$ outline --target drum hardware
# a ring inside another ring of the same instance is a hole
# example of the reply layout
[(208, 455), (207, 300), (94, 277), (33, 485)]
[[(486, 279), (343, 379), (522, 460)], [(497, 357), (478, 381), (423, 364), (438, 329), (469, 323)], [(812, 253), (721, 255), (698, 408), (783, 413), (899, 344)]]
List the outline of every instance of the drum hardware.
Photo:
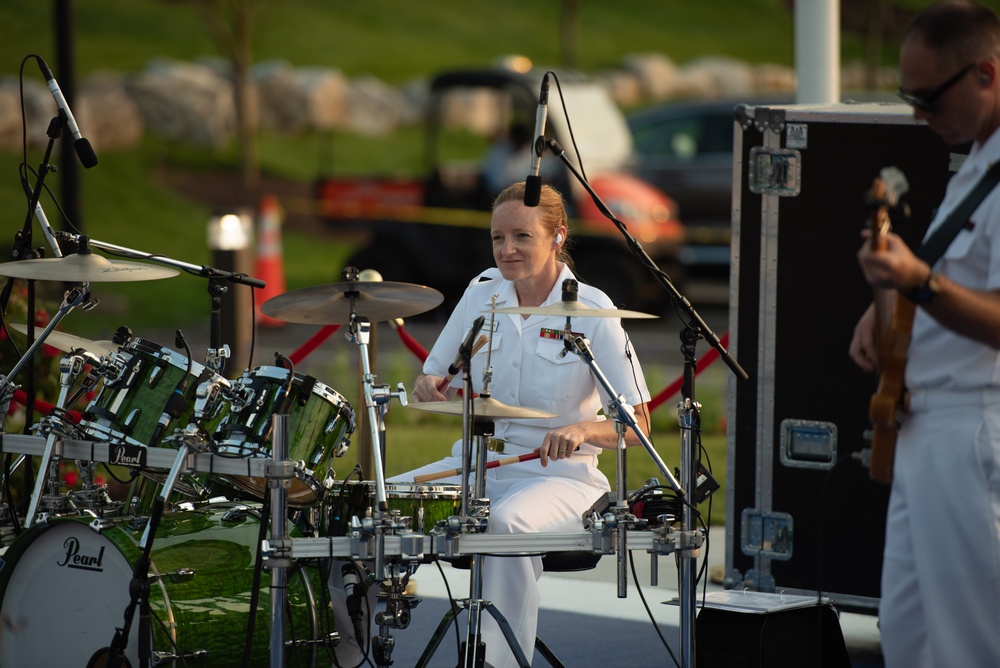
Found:
[(419, 605), (419, 600), (404, 596), (409, 576), (409, 570), (399, 573), (399, 565), (394, 565), (392, 577), (380, 584), (381, 591), (385, 594), (384, 602), (385, 609), (375, 614), (375, 622), (379, 627), (379, 634), (373, 638), (372, 649), (373, 658), (377, 666), (388, 666), (392, 664), (391, 658), (394, 647), (394, 637), (390, 634), (390, 629), (405, 630), (409, 625), (412, 618), (412, 609)]
[(148, 575), (150, 582), (154, 582), (160, 580), (167, 580), (173, 583), (179, 583), (188, 582), (194, 579), (196, 571), (190, 568), (181, 568), (174, 571), (161, 573), (157, 573)]
[[(275, 639), (284, 639), (284, 609), (287, 581), (287, 569), (291, 566), (290, 551), (287, 547), (289, 536), (285, 522), (287, 494), (294, 474), (294, 467), (289, 467), (286, 460), (289, 440), (289, 426), (287, 410), (290, 388), (286, 386), (284, 396), (278, 403), (278, 408), (273, 417), (273, 456), (271, 474), (268, 478), (272, 515), (276, 520), (271, 522), (270, 532), (271, 544), (275, 546), (270, 553), (262, 543), (261, 558), (271, 566), (271, 615), (270, 638)], [(273, 640), (270, 649), (270, 666), (281, 667), (284, 663), (284, 644), (278, 640)]]
[[(90, 297), (89, 286), (85, 284), (83, 286), (71, 288), (65, 292), (63, 301), (57, 311), (39, 336), (31, 343), (29, 347), (7, 375), (0, 374), (0, 406), (3, 410), (0, 420), (0, 432), (4, 432), (4, 424), (8, 408), (14, 393), (18, 388), (12, 381), (26, 365), (30, 370), (34, 367), (27, 365), (48, 336), (68, 313), (77, 307), (89, 303)], [(64, 408), (64, 404), (57, 404), (60, 408)]]
[[(36, 521), (40, 504), (44, 501), (46, 511), (57, 513), (67, 508), (68, 499), (58, 494), (61, 483), (59, 476), (59, 465), (62, 458), (61, 447), (57, 452), (57, 444), (61, 444), (60, 438), (69, 428), (62, 418), (63, 413), (58, 410), (53, 415), (42, 418), (39, 423), (39, 431), (45, 435), (46, 443), (39, 466), (39, 472), (31, 498), (24, 525), (25, 529), (30, 528)], [(76, 379), (84, 370), (86, 361), (94, 357), (88, 353), (82, 351), (60, 359), (60, 391), (56, 404), (57, 409), (65, 410), (70, 389)], [(42, 490), (47, 486), (48, 495)], [(37, 345), (32, 347), (37, 351)]]
[[(680, 473), (683, 488), (676, 485), (672, 476), (667, 476), (682, 501), (682, 528), (693, 540), (696, 532), (696, 501), (688, 501), (680, 491), (685, 488), (692, 491), (692, 498), (696, 497), (698, 452), (694, 446), (693, 432), (699, 429), (698, 412), (700, 408), (695, 399), (694, 384), (696, 365), (695, 353), (697, 341), (703, 337), (719, 353), (720, 357), (739, 379), (747, 380), (749, 376), (700, 315), (644, 250), (641, 245), (629, 232), (625, 224), (616, 217), (596, 193), (556, 140), (549, 138), (544, 141), (555, 156), (559, 158), (588, 193), (601, 212), (619, 229), (627, 244), (642, 265), (650, 270), (659, 283), (670, 296), (672, 304), (687, 324), (681, 333), (682, 351), (684, 358), (684, 382), (682, 386), (683, 401), (678, 409), (681, 432), (681, 450)], [(680, 666), (694, 666), (696, 574), (692, 558), (684, 558), (679, 563), (680, 633), (681, 656)], [(653, 457), (654, 452), (644, 439), (643, 444)], [(661, 469), (665, 469), (658, 458), (654, 457)], [(641, 432), (633, 427), (634, 431), (642, 437)]]
[(77, 467), (82, 480), (81, 489), (70, 491), (67, 496), (72, 507), (92, 511), (100, 516), (116, 516), (120, 513), (124, 503), (120, 501), (113, 501), (107, 493), (107, 486), (95, 484), (94, 476), (95, 462), (76, 460)]

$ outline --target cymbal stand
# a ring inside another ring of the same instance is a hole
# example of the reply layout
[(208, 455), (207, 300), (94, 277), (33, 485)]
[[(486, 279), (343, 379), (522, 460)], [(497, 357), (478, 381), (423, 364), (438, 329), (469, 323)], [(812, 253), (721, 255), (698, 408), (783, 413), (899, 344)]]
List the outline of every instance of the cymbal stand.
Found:
[[(55, 454), (57, 440), (61, 434), (57, 424), (62, 418), (57, 415), (41, 422), (49, 428), (37, 478), (25, 520), (25, 528), (29, 528), (34, 524), (43, 494), (43, 488), (47, 483), (53, 496), (58, 490), (59, 483), (58, 472), (60, 457)], [(9, 376), (0, 375), (2, 399), (1, 403), (5, 413), (16, 387), (10, 381), (34, 355), (47, 337), (65, 316), (75, 307), (89, 303), (89, 286), (85, 283), (67, 291), (62, 304), (42, 333), (40, 337), (36, 339), (11, 371)], [(60, 391), (56, 404), (57, 408), (61, 410), (66, 408), (70, 390), (75, 380), (83, 371), (86, 363), (100, 362), (91, 353), (80, 352), (63, 358), (60, 363)]]
[[(494, 421), (475, 418), (471, 374), (471, 349), (462, 348), (463, 376), (463, 448), (462, 521), (459, 526), (448, 528), (482, 530), (488, 522), (481, 524), (466, 514), (469, 507), (468, 498), (469, 476), (475, 474), (474, 487), (476, 498), (481, 499), (486, 496), (485, 488), (487, 456), (487, 444), (494, 431)], [(482, 598), (483, 581), (482, 554), (471, 554), (470, 563), (470, 598), (457, 603), (457, 608), (468, 609), (468, 623), (464, 655), (459, 657), (459, 665), (468, 668), (482, 668), (485, 660), (485, 646), (481, 641), (482, 614), (485, 610), (495, 619), (520, 668), (531, 668), (529, 663), (507, 620), (492, 602)], [(446, 613), (417, 663), (415, 668), (423, 668), (433, 655), (444, 636), (451, 621), (458, 613), (458, 609)], [(489, 379), (492, 371), (487, 361), (485, 384), (480, 398), (489, 398)], [(473, 434), (477, 443), (475, 470), (471, 470)]]
[[(696, 334), (702, 337), (719, 352), (721, 359), (740, 380), (747, 380), (749, 376), (692, 305), (673, 284), (667, 274), (660, 269), (640, 244), (630, 233), (624, 222), (617, 218), (597, 194), (584, 176), (555, 139), (546, 138), (543, 145), (560, 159), (580, 184), (588, 193), (600, 212), (615, 225), (624, 239), (630, 251), (643, 266), (650, 271), (662, 288), (670, 295), (674, 308), (685, 315), (694, 326)], [(687, 597), (688, 602), (681, 605), (681, 668), (691, 668), (695, 665), (693, 621), (694, 613), (694, 585), (693, 564), (688, 564), (692, 567), (690, 574), (683, 567), (680, 585), (681, 593)], [(696, 417), (697, 404), (693, 398), (693, 379), (689, 386), (692, 393), (686, 397), (682, 422), (682, 454), (692, 458), (682, 458), (681, 465), (682, 477), (688, 490), (694, 490), (692, 498), (696, 497), (696, 465), (694, 448), (689, 440), (685, 446), (684, 437), (690, 438), (693, 421)], [(683, 528), (685, 532), (693, 532), (693, 501), (684, 503)], [(632, 427), (665, 475), (666, 470), (640, 431)], [(689, 545), (680, 551), (681, 556), (688, 556), (694, 546)], [(668, 478), (676, 491), (680, 487), (669, 473)], [(687, 540), (688, 534), (682, 534), (681, 540)], [(609, 396), (617, 396), (612, 391)]]
[[(369, 319), (356, 315), (355, 300), (358, 296), (357, 292), (349, 291), (344, 294), (349, 299), (350, 315), (347, 337), (358, 346), (363, 375), (362, 386), (373, 448), (375, 472), (376, 506), (373, 523), (367, 524), (366, 531), (371, 533), (375, 541), (374, 571), (378, 582), (390, 581), (389, 599), (392, 603), (385, 613), (378, 617), (380, 632), (373, 640), (373, 653), (379, 666), (390, 666), (394, 639), (388, 632), (388, 628), (406, 628), (409, 623), (409, 608), (401, 602), (403, 586), (399, 577), (401, 568), (394, 563), (387, 564), (384, 555), (384, 537), (403, 528), (395, 519), (386, 501), (383, 452), (385, 445), (383, 435), (385, 431), (384, 422), (391, 399), (396, 398), (403, 407), (407, 405), (407, 396), (403, 383), (398, 383), (396, 390), (390, 390), (388, 385), (374, 385), (374, 375), (371, 370), (369, 349), (371, 330)], [(357, 281), (357, 274), (350, 268), (345, 271), (345, 281)]]
[[(8, 374), (0, 374), (0, 408), (4, 412), (0, 416), (0, 433), (4, 432), (4, 422), (10, 402), (17, 387), (12, 381), (28, 363), (43, 344), (48, 335), (55, 329), (65, 316), (75, 308), (79, 306), (86, 310), (92, 302), (90, 297), (89, 284), (84, 283), (80, 286), (74, 287), (66, 291), (62, 304), (39, 336), (34, 339), (29, 347)], [(28, 323), (30, 332), (33, 321), (29, 314)]]
[(271, 585), (270, 668), (285, 668), (284, 638), (284, 606), (287, 595), (287, 569), (291, 566), (289, 537), (286, 522), (287, 492), (294, 474), (294, 462), (287, 461), (289, 434), (288, 414), (286, 409), (273, 415), (272, 452), (273, 459), (267, 485), (271, 488), (271, 514), (270, 543), (263, 547), (271, 573)]
[[(694, 666), (694, 638), (695, 600), (694, 562), (704, 538), (694, 528), (694, 517), (686, 513), (692, 512), (685, 489), (665, 465), (642, 430), (637, 425), (633, 408), (625, 400), (624, 395), (618, 394), (598, 365), (586, 338), (572, 333), (570, 320), (568, 316), (563, 340), (566, 350), (579, 355), (588, 365), (595, 379), (612, 399), (608, 404), (609, 412), (633, 431), (666, 478), (685, 508), (685, 517), (682, 534), (678, 537), (683, 547), (675, 553), (680, 560), (679, 595), (681, 602), (679, 630), (681, 647), (682, 667)], [(622, 523), (622, 517), (618, 517), (618, 596), (624, 598), (626, 577), (624, 555), (627, 548), (625, 537), (628, 523)], [(615, 508), (616, 515), (625, 513), (628, 509), (623, 495), (627, 493), (625, 489), (623, 472), (619, 471), (617, 478), (618, 490), (618, 502)], [(687, 460), (683, 455), (688, 454), (682, 441), (682, 458), (681, 462), (682, 478), (687, 484), (687, 489), (695, 489), (688, 471)], [(619, 442), (619, 461), (624, 462), (624, 431)], [(690, 439), (690, 429), (681, 436)]]

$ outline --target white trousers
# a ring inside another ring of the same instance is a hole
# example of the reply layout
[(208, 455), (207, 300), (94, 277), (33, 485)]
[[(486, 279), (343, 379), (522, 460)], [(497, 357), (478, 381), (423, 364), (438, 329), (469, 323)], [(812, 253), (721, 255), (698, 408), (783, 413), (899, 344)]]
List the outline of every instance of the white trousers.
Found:
[(879, 616), (883, 652), (886, 668), (975, 667), (1000, 666), (1000, 403), (980, 393), (930, 393), (920, 395), (917, 410), (907, 417), (897, 443), (893, 481), (887, 518)]

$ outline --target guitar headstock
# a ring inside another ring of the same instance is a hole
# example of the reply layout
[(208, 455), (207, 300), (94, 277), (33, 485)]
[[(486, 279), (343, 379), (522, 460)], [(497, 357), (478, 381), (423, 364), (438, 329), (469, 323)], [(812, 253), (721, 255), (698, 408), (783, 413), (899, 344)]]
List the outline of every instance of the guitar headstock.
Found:
[(900, 209), (902, 196), (909, 190), (909, 185), (904, 173), (896, 167), (890, 166), (882, 169), (866, 195), (866, 201), (871, 211), (869, 218), (869, 226), (872, 230), (871, 243), (874, 249), (884, 248), (885, 238), (891, 228), (891, 212)]

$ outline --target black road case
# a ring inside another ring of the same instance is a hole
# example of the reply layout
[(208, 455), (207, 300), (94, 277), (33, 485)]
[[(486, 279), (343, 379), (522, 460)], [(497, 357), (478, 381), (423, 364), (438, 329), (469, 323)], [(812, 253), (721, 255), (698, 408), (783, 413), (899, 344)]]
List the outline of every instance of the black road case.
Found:
[(846, 354), (856, 321), (872, 298), (855, 259), (869, 211), (864, 197), (882, 168), (894, 165), (906, 175), (910, 187), (904, 198), (913, 213), (895, 228), (914, 248), (919, 242), (949, 179), (969, 151), (949, 148), (902, 105), (869, 103), (814, 106), (736, 107), (735, 124), (732, 255), (730, 285), (730, 331), (732, 348), (750, 380), (730, 379), (728, 417), (726, 585), (801, 594), (822, 592), (842, 608), (872, 611), (877, 608), (888, 486), (869, 480), (866, 462), (869, 398), (876, 389), (877, 377), (861, 372)]

